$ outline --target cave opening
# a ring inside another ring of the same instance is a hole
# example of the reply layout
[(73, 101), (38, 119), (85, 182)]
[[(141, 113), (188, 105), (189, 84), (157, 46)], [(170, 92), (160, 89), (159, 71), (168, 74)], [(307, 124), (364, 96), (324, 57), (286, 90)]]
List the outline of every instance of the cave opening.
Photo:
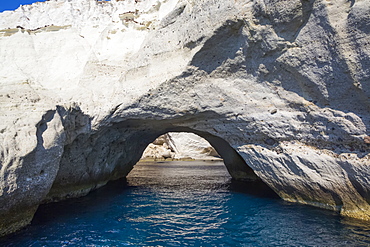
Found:
[[(154, 141), (147, 145), (141, 156), (140, 160), (134, 165), (132, 169), (127, 175), (125, 181), (131, 186), (140, 186), (144, 184), (161, 184), (155, 180), (160, 180), (173, 181), (175, 176), (179, 183), (188, 187), (189, 182), (180, 181), (185, 179), (193, 181), (191, 186), (192, 190), (196, 190), (200, 186), (199, 182), (193, 180), (204, 179), (201, 175), (195, 173), (210, 169), (206, 176), (212, 176), (218, 179), (230, 190), (257, 196), (261, 197), (280, 198), (269, 186), (260, 179), (244, 160), (226, 141), (219, 137), (210, 134), (192, 130), (186, 132), (180, 131), (176, 132), (172, 128), (171, 132), (167, 132), (157, 137)], [(175, 186), (169, 182), (168, 186)]]
[[(199, 212), (205, 208), (211, 208), (204, 213), (204, 218), (209, 218), (215, 207), (221, 213), (227, 212), (221, 204), (229, 201), (230, 197), (225, 201), (224, 195), (231, 195), (238, 193), (248, 194), (245, 198), (253, 198), (257, 197), (269, 200), (280, 198), (255, 173), (233, 147), (224, 139), (207, 132), (186, 128), (181, 128), (163, 125), (162, 129), (155, 125), (148, 128), (130, 122), (109, 127), (92, 140), (82, 136), (69, 146), (65, 148), (65, 158), (54, 184), (49, 193), (49, 202), (64, 200), (63, 202), (45, 204), (41, 205), (33, 222), (33, 227), (48, 224), (56, 225), (68, 218), (84, 216), (88, 212), (92, 212), (85, 220), (89, 221), (96, 216), (102, 221), (108, 220), (112, 224), (121, 224), (120, 221), (130, 224), (136, 219), (136, 212), (151, 212), (148, 217), (152, 217), (161, 222), (167, 218), (169, 210), (173, 210), (172, 216), (180, 217), (184, 214), (177, 214), (178, 210), (191, 215)], [(201, 149), (197, 150), (200, 155), (208, 154), (209, 160), (201, 159), (189, 159), (188, 153), (182, 152), (182, 156), (176, 156), (176, 152), (180, 153), (183, 148), (167, 141), (167, 149), (174, 151), (148, 163), (141, 163), (149, 160), (145, 155), (148, 146), (155, 145), (163, 147), (166, 142), (165, 138), (184, 140), (181, 135), (187, 135), (207, 143)], [(82, 150), (83, 144), (91, 142), (95, 144), (86, 160), (90, 161), (81, 173), (90, 176), (88, 180), (83, 177), (75, 163), (71, 163), (75, 157), (82, 157), (76, 150)], [(113, 213), (119, 215), (112, 218), (100, 216), (100, 212), (113, 210), (111, 205), (118, 205), (119, 210), (114, 206)], [(124, 210), (134, 213), (129, 216), (121, 216)], [(114, 161), (116, 165), (109, 167), (104, 165)], [(104, 177), (104, 169), (110, 172), (109, 176)], [(91, 223), (99, 232), (99, 224)], [(100, 181), (107, 181), (100, 186), (96, 186)], [(163, 215), (157, 215), (158, 210), (163, 211)], [(76, 175), (67, 181), (66, 178), (71, 178), (71, 174)], [(145, 218), (149, 223), (153, 220)], [(93, 173), (99, 169), (100, 173)]]
[(191, 158), (192, 154), (181, 151), (188, 148), (174, 145), (167, 140), (165, 149), (163, 145), (165, 142), (162, 137), (175, 137), (183, 141), (179, 136), (184, 135), (190, 135), (199, 141), (202, 137), (203, 144), (206, 143), (201, 150), (197, 150), (199, 156), (208, 154), (208, 158), (212, 160), (222, 160), (223, 164), (233, 181), (264, 183), (256, 174), (253, 169), (249, 166), (237, 151), (230, 145), (228, 141), (222, 138), (223, 135), (216, 135), (205, 128), (200, 128), (190, 124), (191, 127), (184, 126), (184, 122), (179, 123), (173, 120), (169, 121), (163, 120), (150, 121), (138, 120), (126, 120), (104, 127), (94, 135), (80, 135), (75, 138), (73, 142), (65, 146), (57, 175), (51, 188), (42, 203), (55, 202), (70, 198), (74, 198), (86, 195), (90, 192), (99, 188), (111, 181), (117, 180), (125, 177), (133, 170), (138, 162), (143, 159), (148, 152), (146, 150), (148, 146), (159, 146), (167, 152), (160, 155), (163, 160), (179, 159), (190, 160), (186, 158)]
[(170, 160), (195, 160), (222, 161), (231, 177), (235, 180), (250, 181), (260, 181), (259, 177), (254, 172), (246, 163), (244, 160), (226, 141), (219, 137), (204, 132), (196, 131), (183, 131), (175, 129), (160, 135), (153, 141), (140, 150), (142, 153), (140, 161), (151, 160), (155, 161)]
[[(134, 157), (131, 161), (130, 169), (125, 171), (127, 175), (137, 162), (150, 156), (156, 160), (164, 160), (179, 159), (188, 160), (193, 158), (198, 159), (205, 159), (204, 154), (208, 153), (208, 159), (213, 160), (222, 160), (226, 168), (232, 179), (242, 181), (259, 181), (261, 180), (235, 149), (225, 140), (208, 132), (196, 130), (191, 128), (183, 127), (172, 127), (163, 129), (165, 130), (153, 132), (152, 130), (146, 131), (140, 131), (131, 136), (132, 140), (137, 144), (134, 151), (130, 150)], [(193, 141), (201, 142), (203, 146), (199, 151), (193, 146), (190, 150), (186, 150)], [(162, 149), (163, 153), (161, 154), (155, 154), (155, 149)], [(173, 139), (177, 139), (175, 144)]]

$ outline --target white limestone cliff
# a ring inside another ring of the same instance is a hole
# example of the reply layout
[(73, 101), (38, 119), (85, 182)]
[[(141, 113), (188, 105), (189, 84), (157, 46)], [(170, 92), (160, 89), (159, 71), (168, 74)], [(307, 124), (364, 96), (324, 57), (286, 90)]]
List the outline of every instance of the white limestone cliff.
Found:
[(0, 235), (8, 234), (28, 224), (39, 204), (83, 195), (111, 180), (125, 176), (140, 158), (145, 148), (159, 136), (168, 132), (190, 132), (205, 138), (219, 153), (231, 175), (236, 179), (261, 179), (285, 200), (336, 210), (343, 215), (370, 221), (370, 115), (370, 5), (368, 0), (260, 0), (250, 1), (228, 0), (125, 0), (108, 2), (91, 0), (51, 0), (46, 2), (23, 6), (16, 10), (0, 13)]

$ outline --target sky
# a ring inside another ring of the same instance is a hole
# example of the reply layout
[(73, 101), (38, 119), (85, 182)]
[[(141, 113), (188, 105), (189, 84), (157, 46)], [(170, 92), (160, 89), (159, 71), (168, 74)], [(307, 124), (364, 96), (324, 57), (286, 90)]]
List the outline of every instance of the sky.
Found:
[(44, 2), (47, 0), (0, 0), (0, 12), (2, 12), (6, 10), (13, 10), (17, 9), (20, 5), (31, 4), (37, 2)]
[(13, 10), (17, 9), (20, 5), (31, 4), (37, 2), (44, 2), (48, 0), (0, 0), (0, 12), (2, 12), (8, 10)]

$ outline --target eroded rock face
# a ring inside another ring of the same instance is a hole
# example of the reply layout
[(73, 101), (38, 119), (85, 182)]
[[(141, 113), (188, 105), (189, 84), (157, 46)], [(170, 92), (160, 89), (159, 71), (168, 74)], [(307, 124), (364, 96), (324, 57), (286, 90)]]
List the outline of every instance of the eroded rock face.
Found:
[(152, 143), (149, 144), (142, 155), (141, 159), (158, 160), (168, 159), (177, 160), (191, 159), (196, 160), (221, 160), (220, 156), (214, 148), (203, 138), (199, 136), (192, 133), (188, 133), (182, 132), (178, 133), (174, 132), (170, 132), (160, 136)]
[(369, 156), (370, 98), (370, 21), (368, 1), (284, 0), (230, 1), (180, 1), (176, 0), (140, 1), (53, 0), (22, 7), (13, 12), (0, 13), (0, 162), (0, 235), (7, 234), (27, 224), (40, 203), (83, 195), (113, 179), (125, 176), (139, 159), (146, 146), (159, 136), (170, 131), (195, 133), (208, 140), (222, 157), (231, 175), (237, 179), (256, 179), (256, 175), (277, 192), (283, 199), (336, 210), (345, 215), (370, 221), (370, 161)]

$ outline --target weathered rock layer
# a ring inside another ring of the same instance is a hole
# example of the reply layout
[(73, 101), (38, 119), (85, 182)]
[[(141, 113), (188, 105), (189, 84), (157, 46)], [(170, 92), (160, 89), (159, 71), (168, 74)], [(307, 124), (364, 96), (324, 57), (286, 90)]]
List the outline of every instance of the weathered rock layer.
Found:
[(348, 1), (312, 0), (267, 0), (245, 1), (182, 0), (139, 1), (51, 0), (46, 2), (21, 7), (15, 11), (0, 13), (0, 235), (8, 234), (29, 223), (35, 211), (40, 203), (83, 195), (113, 179), (125, 176), (140, 158), (146, 146), (159, 136), (170, 131), (194, 133), (206, 139), (222, 157), (231, 175), (236, 179), (261, 179), (285, 200), (313, 205), (338, 211), (343, 215), (370, 221), (370, 110), (370, 6), (367, 0)]

